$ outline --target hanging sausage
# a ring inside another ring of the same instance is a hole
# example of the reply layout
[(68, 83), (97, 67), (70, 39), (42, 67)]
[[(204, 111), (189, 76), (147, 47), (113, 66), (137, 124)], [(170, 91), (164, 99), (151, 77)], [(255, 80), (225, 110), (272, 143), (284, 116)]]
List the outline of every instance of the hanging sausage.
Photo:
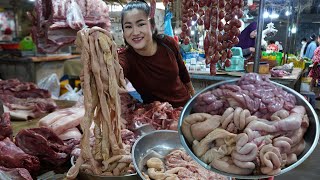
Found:
[(191, 28), (192, 21), (196, 21), (198, 25), (204, 25), (205, 33), (204, 44), (204, 48), (206, 59), (206, 64), (210, 64), (210, 74), (215, 76), (216, 72), (216, 64), (219, 63), (222, 68), (231, 66), (230, 58), (232, 57), (232, 53), (231, 48), (235, 45), (239, 43), (238, 35), (240, 34), (241, 21), (239, 19), (243, 17), (244, 0), (182, 0), (182, 31), (180, 37), (183, 41), (184, 44), (189, 44), (190, 40)]

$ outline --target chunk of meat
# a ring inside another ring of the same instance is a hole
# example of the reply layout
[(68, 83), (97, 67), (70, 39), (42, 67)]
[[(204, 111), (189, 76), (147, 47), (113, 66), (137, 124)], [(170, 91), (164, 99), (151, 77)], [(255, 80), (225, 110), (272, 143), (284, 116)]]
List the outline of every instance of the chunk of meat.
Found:
[(38, 172), (40, 168), (40, 163), (38, 158), (32, 155), (26, 154), (22, 149), (18, 147), (8, 138), (7, 138), (2, 141), (0, 141), (0, 166), (3, 166), (7, 168), (24, 168), (28, 170), (31, 174)]
[(8, 113), (3, 113), (0, 118), (0, 141), (6, 138), (7, 137), (11, 139), (12, 139), (12, 135), (13, 133), (11, 125), (10, 116), (10, 114)]
[(32, 180), (32, 178), (29, 172), (24, 168), (6, 168), (2, 166), (0, 166), (0, 179), (3, 180)]
[(23, 129), (16, 135), (16, 139), (15, 144), (19, 147), (25, 152), (32, 155), (39, 157), (41, 161), (43, 161), (52, 165), (60, 165), (64, 163), (69, 159), (69, 155), (72, 149), (72, 145), (68, 146), (64, 144), (62, 140), (54, 133), (50, 129), (41, 127), (42, 128)]
[(78, 128), (74, 127), (75, 128), (71, 128), (62, 133), (63, 134), (58, 135), (60, 139), (65, 140), (73, 139), (80, 140), (82, 136)]
[(83, 119), (84, 115), (84, 109), (79, 110), (79, 111), (73, 114), (66, 116), (64, 116), (57, 120), (53, 123), (48, 126), (52, 131), (59, 135), (67, 130), (71, 128), (73, 128), (79, 125), (81, 120)]

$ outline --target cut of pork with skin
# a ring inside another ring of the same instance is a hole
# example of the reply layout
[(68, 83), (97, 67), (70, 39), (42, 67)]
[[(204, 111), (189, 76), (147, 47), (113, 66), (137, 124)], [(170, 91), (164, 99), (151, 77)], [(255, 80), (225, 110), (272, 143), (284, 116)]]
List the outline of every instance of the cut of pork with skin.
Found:
[(42, 127), (47, 127), (52, 124), (59, 119), (68, 115), (70, 114), (66, 113), (62, 113), (55, 112), (51, 113), (39, 120), (38, 124), (40, 127), (44, 126)]
[(59, 119), (65, 116), (73, 114), (79, 112), (84, 112), (84, 108), (82, 107), (76, 108), (78, 107), (70, 107), (72, 108), (67, 108), (55, 111), (47, 115), (39, 120), (39, 126), (42, 126), (47, 127), (52, 124)]
[(75, 139), (80, 140), (82, 136), (79, 130), (75, 127), (73, 128), (71, 128), (67, 130), (61, 134), (60, 133), (59, 138), (61, 138), (63, 140)]
[(67, 130), (71, 128), (75, 127), (79, 125), (81, 120), (83, 119), (84, 115), (84, 108), (82, 111), (78, 111), (77, 113), (66, 116), (63, 117), (57, 120), (52, 124), (47, 127), (53, 130), (53, 132), (54, 132), (59, 135), (66, 131)]

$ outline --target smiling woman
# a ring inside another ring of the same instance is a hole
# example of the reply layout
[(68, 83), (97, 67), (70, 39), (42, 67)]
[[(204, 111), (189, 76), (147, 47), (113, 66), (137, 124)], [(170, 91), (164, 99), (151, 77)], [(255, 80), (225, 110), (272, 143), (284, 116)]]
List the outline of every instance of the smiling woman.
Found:
[(132, 1), (123, 8), (121, 15), (121, 20), (124, 39), (127, 46), (126, 50), (119, 54), (120, 63), (123, 68), (125, 77), (129, 80), (140, 95), (144, 103), (150, 103), (154, 101), (168, 102), (175, 107), (182, 106), (187, 102), (194, 93), (193, 87), (191, 83), (190, 78), (179, 51), (178, 45), (173, 38), (163, 35), (157, 35), (154, 19), (154, 9), (150, 8), (146, 2), (142, 1)]

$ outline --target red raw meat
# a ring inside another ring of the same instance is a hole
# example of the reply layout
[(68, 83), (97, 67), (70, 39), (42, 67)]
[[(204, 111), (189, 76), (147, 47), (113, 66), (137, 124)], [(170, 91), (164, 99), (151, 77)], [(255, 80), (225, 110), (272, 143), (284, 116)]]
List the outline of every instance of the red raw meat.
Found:
[(32, 178), (29, 172), (24, 168), (6, 168), (2, 166), (0, 166), (0, 179), (3, 178), (5, 178), (2, 176), (6, 176), (4, 177), (7, 178), (8, 178), (12, 180), (32, 180)]
[[(65, 45), (72, 44), (76, 38), (76, 35), (78, 31), (86, 26), (91, 27), (96, 26), (100, 27), (104, 29), (109, 29), (110, 23), (108, 8), (105, 2), (101, 0), (37, 0), (35, 4), (34, 14), (28, 13), (29, 17), (33, 23), (32, 31), (32, 35), (33, 39), (37, 46), (39, 52), (50, 53), (56, 52), (60, 48)], [(79, 10), (73, 6), (72, 1), (78, 5)], [(68, 17), (68, 12), (73, 12), (69, 15)], [(82, 21), (82, 16), (84, 21)]]
[(13, 95), (14, 97), (21, 98), (27, 98), (31, 97), (34, 98), (49, 98), (51, 97), (51, 93), (47, 90), (43, 89), (39, 89), (37, 85), (31, 82), (21, 82), (17, 79), (10, 79), (8, 80), (0, 80), (0, 94)]
[(1, 117), (0, 118), (0, 141), (6, 138), (6, 137), (10, 137), (8, 138), (12, 139), (12, 135), (13, 131), (12, 130), (10, 118), (10, 114), (8, 113), (3, 113)]
[(16, 145), (19, 147), (25, 152), (31, 155), (39, 157), (40, 160), (53, 165), (60, 165), (68, 161), (71, 152), (74, 145), (73, 144), (65, 145), (63, 141), (53, 132), (47, 128), (43, 127), (39, 128), (23, 129), (16, 135), (15, 140)]
[(149, 123), (153, 125), (155, 129), (164, 129), (177, 130), (177, 123), (180, 113), (182, 109), (181, 107), (177, 108), (174, 108), (167, 102), (162, 103), (158, 101), (155, 101), (155, 102), (137, 107), (137, 108), (130, 117), (131, 118), (126, 119), (128, 129), (129, 129), (133, 130), (142, 125), (145, 124)]
[[(8, 138), (7, 138), (2, 141), (0, 141), (0, 166), (3, 166), (9, 168), (24, 168), (28, 170), (31, 174), (36, 173), (40, 168), (40, 163), (38, 158), (34, 156), (27, 154), (18, 147)], [(39, 146), (36, 148), (40, 148)]]

